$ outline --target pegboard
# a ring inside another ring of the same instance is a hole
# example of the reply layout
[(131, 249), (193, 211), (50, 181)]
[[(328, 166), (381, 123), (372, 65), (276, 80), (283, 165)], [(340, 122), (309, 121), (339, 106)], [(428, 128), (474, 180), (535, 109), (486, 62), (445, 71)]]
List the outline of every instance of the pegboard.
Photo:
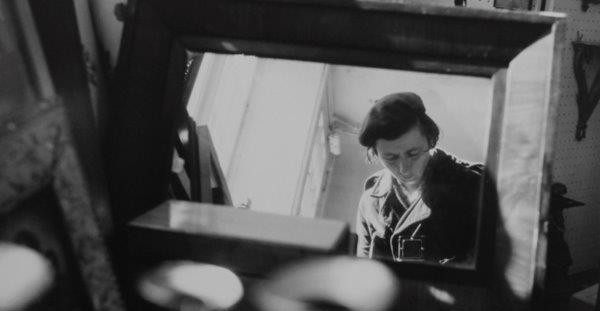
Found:
[[(567, 197), (584, 202), (585, 206), (571, 208), (564, 212), (566, 228), (565, 236), (570, 248), (574, 263), (569, 272), (575, 273), (598, 267), (600, 255), (600, 109), (596, 109), (588, 122), (586, 138), (579, 142), (575, 140), (575, 130), (577, 122), (577, 108), (576, 104), (577, 86), (573, 70), (573, 49), (571, 43), (580, 34), (586, 43), (600, 44), (600, 5), (591, 5), (587, 12), (581, 11), (581, 1), (573, 0), (557, 0), (549, 3), (548, 10), (567, 13), (566, 45), (563, 54), (561, 73), (561, 93), (558, 111), (553, 174), (553, 181), (564, 183), (568, 189)], [(588, 83), (592, 78), (588, 74)]]

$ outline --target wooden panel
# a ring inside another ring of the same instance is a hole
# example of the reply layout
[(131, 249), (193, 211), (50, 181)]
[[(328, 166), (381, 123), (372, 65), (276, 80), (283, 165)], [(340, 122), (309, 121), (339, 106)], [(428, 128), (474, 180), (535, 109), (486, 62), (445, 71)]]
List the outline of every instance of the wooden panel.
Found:
[(195, 148), (195, 155), (199, 163), (199, 166), (196, 172), (192, 172), (197, 176), (199, 176), (198, 181), (195, 186), (199, 189), (192, 189), (192, 194), (195, 191), (199, 191), (198, 202), (209, 203), (213, 203), (212, 188), (213, 173), (211, 160), (212, 142), (208, 141), (202, 131), (198, 129), (193, 121), (190, 122), (195, 126), (189, 129), (191, 138), (193, 136), (194, 144), (190, 147)]
[(552, 150), (555, 111), (557, 103), (556, 89), (557, 69), (555, 62), (558, 61), (562, 42), (555, 39), (562, 37), (562, 25), (557, 25), (552, 34), (537, 41), (514, 59), (509, 68), (507, 79), (507, 92), (498, 169), (498, 191), (500, 195), (500, 217), (497, 235), (506, 237), (506, 240), (498, 239), (496, 245), (496, 259), (497, 271), (503, 271), (502, 279), (508, 284), (501, 292), (510, 301), (522, 301), (520, 308), (527, 309), (527, 302), (533, 294), (534, 286), (541, 286), (545, 261), (545, 234), (550, 178), (550, 162)]
[[(370, 49), (422, 54), (426, 51), (433, 55), (471, 59), (486, 59), (503, 63), (517, 54), (523, 45), (548, 31), (543, 23), (552, 23), (552, 18), (532, 15), (527, 17), (509, 12), (480, 11), (430, 6), (420, 7), (382, 1), (237, 1), (178, 1), (167, 4), (161, 1), (150, 1), (164, 13), (166, 22), (175, 30), (183, 34), (193, 32), (208, 37), (255, 39), (278, 43)], [(469, 19), (485, 21), (486, 31), (482, 32), (476, 27), (470, 27)], [(514, 36), (514, 31), (519, 31), (519, 36)]]
[(157, 13), (144, 7), (148, 4), (142, 2), (135, 12), (148, 12), (145, 16), (130, 15), (132, 23), (125, 24), (124, 33), (124, 40), (116, 71), (111, 100), (108, 140), (105, 152), (110, 193), (116, 220), (120, 225), (166, 200), (176, 128), (182, 117), (179, 112), (183, 111), (182, 93), (186, 56), (182, 47), (176, 44), (170, 32), (160, 24), (160, 18)]
[(340, 221), (292, 217), (228, 208), (221, 206), (180, 201), (168, 201), (131, 222), (127, 230), (127, 239), (129, 259), (128, 273), (135, 274), (141, 266), (151, 266), (165, 260), (193, 260), (201, 262), (208, 262), (228, 267), (241, 274), (263, 277), (277, 267), (289, 262), (310, 256), (329, 254), (343, 254), (348, 252), (348, 225)]
[(323, 252), (327, 252), (337, 249), (348, 229), (346, 224), (340, 221), (321, 219), (298, 218), (246, 210), (223, 208), (217, 205), (203, 204), (180, 201), (168, 201), (132, 221), (129, 226), (150, 228), (168, 231), (184, 232), (201, 236), (212, 236), (227, 239), (242, 240), (301, 248)]
[[(431, 6), (420, 7), (382, 1), (329, 1), (318, 3), (311, 1), (249, 1), (240, 2), (232, 1), (179, 1), (168, 6), (159, 1), (150, 1), (163, 12), (170, 27), (186, 37), (185, 44), (189, 49), (229, 53), (245, 51), (258, 56), (318, 60), (331, 63), (347, 62), (359, 65), (402, 69), (485, 75), (491, 76), (490, 67), (498, 68), (504, 66), (530, 42), (547, 33), (548, 27), (553, 21), (554, 17), (530, 15), (484, 10), (466, 10), (462, 8), (447, 8)], [(474, 22), (485, 26), (485, 31), (480, 27), (472, 27)], [(365, 50), (379, 55), (366, 55)], [(258, 40), (262, 41), (261, 45), (251, 44)], [(339, 52), (330, 53), (332, 48)], [(287, 47), (290, 51), (281, 53)]]
[(209, 155), (210, 159), (210, 175), (209, 177), (213, 179), (217, 187), (213, 188), (211, 182), (207, 183), (211, 188), (211, 196), (215, 191), (215, 195), (212, 199), (212, 203), (228, 205), (233, 205), (227, 183), (216, 151), (212, 139), (209, 129), (205, 124), (196, 128), (198, 140), (201, 149), (200, 154), (205, 153)]

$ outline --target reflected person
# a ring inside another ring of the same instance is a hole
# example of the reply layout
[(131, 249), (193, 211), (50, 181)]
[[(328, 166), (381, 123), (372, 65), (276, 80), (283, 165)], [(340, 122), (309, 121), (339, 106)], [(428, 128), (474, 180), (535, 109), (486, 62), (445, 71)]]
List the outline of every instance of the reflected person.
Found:
[(369, 160), (376, 158), (384, 168), (366, 179), (357, 214), (356, 228), (358, 236), (357, 255), (363, 257), (391, 259), (398, 261), (432, 261), (442, 264), (472, 261), (477, 232), (477, 220), (484, 166), (463, 161), (436, 147), (440, 132), (438, 126), (427, 114), (422, 100), (417, 94), (408, 92), (387, 95), (376, 101), (363, 122), (359, 135), (359, 143), (366, 148)]

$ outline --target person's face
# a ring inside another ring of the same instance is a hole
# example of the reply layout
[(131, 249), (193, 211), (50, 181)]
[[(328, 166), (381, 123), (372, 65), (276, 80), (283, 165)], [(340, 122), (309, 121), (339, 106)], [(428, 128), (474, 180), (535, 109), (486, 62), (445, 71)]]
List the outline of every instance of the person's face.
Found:
[(417, 185), (421, 180), (427, 164), (431, 156), (429, 143), (427, 139), (423, 134), (419, 126), (415, 126), (404, 135), (392, 140), (377, 139), (375, 146), (380, 163), (391, 172), (398, 182), (407, 186), (412, 185)]

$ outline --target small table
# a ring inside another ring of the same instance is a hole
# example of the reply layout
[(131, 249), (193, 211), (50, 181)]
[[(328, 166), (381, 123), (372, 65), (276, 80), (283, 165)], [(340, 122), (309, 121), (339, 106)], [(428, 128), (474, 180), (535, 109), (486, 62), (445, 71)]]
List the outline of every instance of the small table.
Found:
[(286, 262), (308, 256), (332, 254), (349, 254), (349, 229), (347, 223), (335, 220), (296, 217), (236, 209), (231, 207), (182, 201), (167, 201), (130, 222), (127, 229), (127, 251), (130, 258), (152, 264), (167, 260), (192, 260), (217, 264), (228, 267), (237, 272), (253, 275), (261, 275)]

